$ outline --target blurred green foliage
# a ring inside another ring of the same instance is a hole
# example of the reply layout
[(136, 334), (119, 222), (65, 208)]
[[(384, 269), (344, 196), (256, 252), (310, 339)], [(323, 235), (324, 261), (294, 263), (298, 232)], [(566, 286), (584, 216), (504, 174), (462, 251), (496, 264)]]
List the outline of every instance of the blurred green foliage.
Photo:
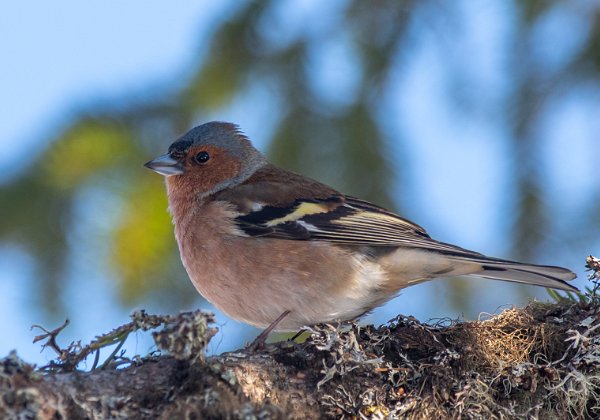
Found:
[[(245, 3), (218, 25), (210, 39), (199, 41), (208, 53), (199, 55), (195, 67), (183, 84), (179, 80), (157, 96), (134, 103), (83, 111), (71, 124), (51, 137), (44, 152), (30, 156), (30, 169), (0, 188), (0, 239), (18, 242), (37, 257), (43, 278), (41, 292), (49, 309), (56, 305), (70, 251), (68, 239), (78, 221), (73, 207), (85, 189), (97, 188), (119, 208), (98, 237), (110, 250), (103, 258), (114, 268), (122, 300), (128, 304), (158, 290), (171, 289), (174, 283), (186, 277), (179, 263), (162, 180), (146, 172), (141, 165), (189, 128), (233, 104), (257, 86), (268, 90), (274, 110), (269, 126), (275, 127), (268, 153), (277, 164), (320, 179), (344, 191), (396, 209), (404, 204), (397, 194), (403, 168), (388, 155), (388, 121), (397, 119), (386, 98), (393, 76), (420, 35), (412, 17), (419, 14), (449, 20), (450, 26), (438, 33), (442, 50), (453, 25), (461, 25), (449, 2), (380, 0), (371, 2), (355, 1), (341, 2), (334, 16), (324, 16), (319, 25), (295, 23), (293, 33), (287, 33), (280, 0)], [(527, 260), (543, 242), (549, 223), (543, 202), (544, 186), (534, 159), (542, 145), (536, 143), (532, 132), (548, 98), (575, 82), (600, 79), (600, 21), (596, 7), (585, 44), (560, 69), (546, 72), (532, 61), (532, 32), (541, 19), (558, 7), (568, 7), (564, 2), (527, 0), (507, 2), (515, 16), (515, 43), (507, 53), (513, 76), (506, 108), (498, 111), (505, 121), (510, 156), (514, 157), (511, 187), (515, 194), (514, 255)], [(316, 63), (325, 58), (328, 43), (340, 44), (351, 57), (351, 63), (339, 66), (355, 78), (354, 86), (335, 99), (311, 82)], [(195, 297), (180, 290), (178, 298), (185, 302)], [(460, 66), (449, 66), (448, 72), (460, 72)], [(253, 107), (252, 99), (246, 98), (245, 107)], [(460, 299), (468, 299), (468, 290), (464, 290)]]

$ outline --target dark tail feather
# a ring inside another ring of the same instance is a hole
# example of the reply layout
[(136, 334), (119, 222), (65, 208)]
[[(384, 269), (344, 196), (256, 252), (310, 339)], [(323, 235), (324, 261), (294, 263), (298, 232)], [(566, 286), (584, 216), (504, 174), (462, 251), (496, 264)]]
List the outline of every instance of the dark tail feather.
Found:
[(437, 252), (455, 260), (459, 263), (473, 264), (470, 268), (462, 267), (465, 272), (460, 274), (519, 283), (528, 284), (574, 292), (580, 292), (577, 288), (566, 282), (578, 277), (570, 270), (563, 267), (528, 264), (491, 257), (450, 244), (431, 240), (430, 245), (427, 249), (432, 252)]
[(576, 278), (576, 274), (569, 270), (561, 267), (527, 264), (509, 261), (483, 258), (481, 259), (475, 258), (474, 260), (482, 264), (483, 270), (471, 275), (480, 277), (534, 285), (574, 292), (580, 292), (577, 288), (566, 282)]

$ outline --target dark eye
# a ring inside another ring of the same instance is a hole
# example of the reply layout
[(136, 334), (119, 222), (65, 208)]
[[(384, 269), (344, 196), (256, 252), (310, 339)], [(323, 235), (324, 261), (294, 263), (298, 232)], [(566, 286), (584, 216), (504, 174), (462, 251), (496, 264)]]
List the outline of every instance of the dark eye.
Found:
[(199, 164), (203, 164), (207, 162), (210, 158), (210, 157), (209, 153), (205, 151), (202, 151), (197, 154), (196, 155), (194, 159)]

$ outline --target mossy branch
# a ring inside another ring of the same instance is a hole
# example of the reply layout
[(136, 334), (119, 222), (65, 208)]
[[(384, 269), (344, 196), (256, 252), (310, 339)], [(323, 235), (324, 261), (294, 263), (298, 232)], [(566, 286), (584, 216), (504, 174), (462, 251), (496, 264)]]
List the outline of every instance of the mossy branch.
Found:
[[(204, 348), (212, 336), (217, 332), (216, 328), (212, 328), (208, 325), (214, 322), (213, 316), (201, 311), (185, 312), (175, 316), (169, 315), (150, 315), (143, 310), (134, 312), (131, 316), (132, 321), (98, 337), (85, 346), (81, 345), (80, 341), (73, 342), (66, 348), (61, 348), (56, 342), (57, 337), (69, 323), (68, 319), (59, 327), (50, 331), (38, 324), (31, 327), (42, 329), (45, 333), (34, 338), (34, 343), (44, 340), (43, 348), (48, 347), (54, 350), (58, 355), (57, 359), (39, 369), (43, 371), (58, 373), (74, 371), (88, 356), (95, 352), (95, 359), (91, 370), (98, 369), (100, 349), (116, 345), (116, 347), (104, 361), (99, 368), (104, 369), (114, 363), (121, 365), (125, 363), (132, 363), (132, 359), (127, 358), (122, 355), (117, 357), (118, 352), (131, 333), (138, 331), (147, 331), (163, 327), (162, 331), (154, 332), (153, 336), (159, 349), (168, 351), (187, 359), (191, 358), (192, 354), (202, 356)], [(175, 329), (177, 333), (173, 335)]]
[[(400, 316), (380, 327), (352, 325), (342, 328), (326, 325), (313, 327), (305, 343), (284, 342), (268, 345), (263, 352), (254, 353), (243, 350), (202, 359), (203, 349), (216, 330), (210, 326), (212, 316), (199, 312), (168, 316), (149, 315), (142, 312), (134, 314), (131, 322), (79, 348), (73, 343), (65, 350), (57, 345), (56, 338), (63, 326), (45, 333), (46, 345), (55, 349), (60, 356), (52, 367), (39, 372), (13, 354), (0, 361), (0, 417), (92, 418), (109, 417), (162, 418), (286, 418), (290, 415), (297, 418), (339, 417), (348, 418), (587, 418), (600, 416), (600, 322), (598, 301), (599, 260), (590, 256), (588, 263), (592, 285), (585, 298), (574, 301), (564, 299), (557, 303), (532, 303), (523, 309), (508, 309), (498, 315), (474, 322), (445, 321), (426, 325), (411, 317)], [(140, 330), (158, 329), (153, 334), (158, 348), (170, 354), (136, 359), (129, 367), (118, 369), (118, 349), (97, 369), (91, 372), (75, 371), (75, 366), (99, 348), (120, 343), (129, 333)]]

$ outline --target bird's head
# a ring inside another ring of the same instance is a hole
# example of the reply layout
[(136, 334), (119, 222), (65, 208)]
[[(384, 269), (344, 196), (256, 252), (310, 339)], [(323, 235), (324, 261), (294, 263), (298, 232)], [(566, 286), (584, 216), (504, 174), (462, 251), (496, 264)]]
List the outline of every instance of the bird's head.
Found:
[(223, 122), (209, 122), (192, 129), (170, 146), (167, 153), (148, 162), (144, 165), (158, 173), (167, 177), (167, 185), (170, 190), (184, 190), (197, 196), (205, 197), (224, 189), (232, 187), (241, 183), (251, 176), (255, 171), (266, 164), (266, 159), (251, 143), (235, 124)]

